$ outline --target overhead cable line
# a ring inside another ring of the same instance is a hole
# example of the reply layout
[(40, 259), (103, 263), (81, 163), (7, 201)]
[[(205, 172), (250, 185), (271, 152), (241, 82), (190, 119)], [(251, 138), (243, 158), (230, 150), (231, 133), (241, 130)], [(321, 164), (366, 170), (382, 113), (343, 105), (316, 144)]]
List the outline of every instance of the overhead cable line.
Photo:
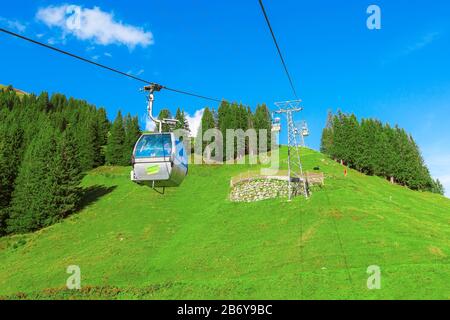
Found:
[(292, 78), (289, 72), (280, 48), (269, 19), (263, 3), (262, 0), (259, 0), (259, 3), (266, 21), (272, 37), (275, 45), (277, 49), (278, 53), (286, 74), (288, 78), (290, 85), (295, 97), (296, 97), (297, 100), (298, 98), (295, 87), (294, 86)]
[[(71, 57), (87, 63), (110, 71), (132, 79), (143, 83), (150, 84), (154, 84), (154, 83), (139, 77), (133, 75), (105, 65), (99, 63), (82, 57), (64, 50), (55, 47), (30, 38), (24, 36), (2, 28), (0, 28), (0, 31), (4, 33), (18, 38), (40, 46), (54, 51)], [(162, 89), (164, 89), (181, 94), (187, 95), (199, 98), (213, 101), (217, 102), (221, 102), (222, 100), (205, 96), (190, 92), (167, 87), (165, 86), (161, 86)]]

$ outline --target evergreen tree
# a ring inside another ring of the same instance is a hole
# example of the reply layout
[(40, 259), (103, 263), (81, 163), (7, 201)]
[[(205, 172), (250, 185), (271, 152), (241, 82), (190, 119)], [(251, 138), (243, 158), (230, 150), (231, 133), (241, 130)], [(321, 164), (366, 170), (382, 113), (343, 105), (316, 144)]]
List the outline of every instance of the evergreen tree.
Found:
[(358, 159), (359, 161), (359, 156), (361, 152), (360, 126), (356, 117), (353, 113), (352, 115), (344, 117), (344, 124), (346, 128), (345, 142), (347, 155), (345, 157), (348, 163), (351, 168), (359, 169), (360, 165)]
[(126, 131), (125, 140), (125, 146), (123, 164), (130, 164), (130, 162), (134, 147), (141, 134), (141, 131), (139, 125), (138, 117), (132, 117), (129, 113), (125, 119), (125, 133)]
[(190, 133), (189, 124), (186, 118), (185, 112), (179, 108), (178, 108), (176, 112), (176, 114), (175, 119), (179, 121), (177, 123), (175, 126), (174, 130), (181, 129), (185, 130)]
[(106, 163), (110, 165), (126, 165), (124, 160), (125, 146), (125, 130), (124, 126), (123, 119), (121, 112), (119, 111), (115, 120), (112, 125), (110, 134), (108, 138), (108, 142), (106, 148)]
[(106, 146), (108, 139), (108, 135), (110, 130), (111, 124), (108, 119), (107, 116), (106, 110), (104, 108), (100, 108), (97, 113), (98, 133), (98, 137), (99, 141), (98, 142), (101, 147), (100, 148), (100, 159), (99, 157), (100, 162), (99, 165), (103, 165), (105, 164), (105, 160)]
[(42, 92), (39, 96), (37, 100), (37, 104), (40, 111), (45, 111), (45, 112), (49, 111), (50, 107), (49, 98), (49, 96), (47, 92)]
[[(247, 131), (248, 127), (248, 111), (246, 107), (244, 105), (240, 104), (237, 108), (236, 113), (237, 121), (236, 125), (236, 129), (240, 129), (244, 131), (244, 132)], [(240, 158), (244, 157), (248, 150), (248, 143), (247, 139), (243, 139), (239, 138), (236, 143), (236, 147), (235, 147), (238, 153), (235, 155), (239, 158)]]
[[(246, 114), (247, 123), (246, 126), (247, 130), (249, 129), (253, 129), (254, 131), (254, 117), (252, 111), (250, 107), (247, 107)], [(246, 154), (250, 154), (250, 142), (248, 138), (246, 141)], [(254, 145), (253, 148), (255, 147)], [(258, 137), (257, 138), (258, 140)]]
[(233, 129), (233, 116), (231, 104), (224, 100), (221, 103), (218, 110), (218, 129), (220, 130), (223, 137), (222, 144), (222, 146), (218, 146), (219, 148), (221, 147), (223, 151), (223, 159), (226, 160), (233, 156), (231, 155), (232, 156), (227, 155), (227, 149), (226, 151), (227, 141), (227, 137), (226, 135), (227, 129)]
[(250, 129), (250, 128), (254, 129), (254, 117), (252, 111), (250, 107), (247, 107), (247, 112), (246, 116), (247, 122), (247, 128)]
[(80, 185), (83, 175), (82, 165), (78, 157), (78, 147), (76, 138), (72, 128), (64, 132), (58, 140), (55, 157), (54, 157), (52, 165), (52, 173), (53, 183), (51, 191), (53, 198), (54, 215), (48, 219), (48, 223), (53, 223), (75, 212), (79, 204), (81, 197), (81, 190)]
[(60, 112), (63, 111), (66, 106), (68, 102), (66, 96), (61, 94), (55, 93), (57, 94), (53, 94), (50, 100), (50, 105), (52, 110), (56, 112)]
[(386, 147), (384, 151), (385, 174), (390, 181), (394, 183), (395, 181), (396, 172), (398, 171), (397, 167), (401, 160), (401, 155), (399, 154), (398, 149), (396, 142), (396, 131), (393, 127), (392, 129), (387, 123), (384, 128), (386, 139)]
[(99, 143), (103, 146), (107, 144), (107, 141), (108, 133), (110, 129), (111, 125), (107, 117), (107, 114), (105, 109), (103, 108), (99, 108), (98, 111), (97, 115), (97, 119), (99, 130), (99, 139), (100, 139)]
[(336, 160), (341, 161), (345, 160), (344, 158), (346, 153), (345, 148), (345, 128), (343, 123), (343, 119), (344, 115), (339, 111), (337, 115), (333, 118), (333, 145), (331, 149), (331, 154)]
[(55, 158), (56, 150), (56, 141), (54, 129), (47, 123), (42, 123), (41, 129), (28, 147), (17, 178), (11, 206), (10, 216), (7, 222), (9, 232), (19, 233), (30, 232), (49, 225), (55, 221), (56, 211), (53, 200), (55, 196), (51, 193), (54, 189), (54, 178), (51, 173), (53, 169), (52, 165)]
[(0, 123), (0, 236), (6, 234), (6, 222), (9, 217), (9, 211), (14, 189), (14, 185), (22, 159), (23, 147), (23, 130), (15, 123), (8, 122), (4, 123)]
[(267, 134), (266, 136), (267, 142), (267, 147), (269, 151), (271, 147), (271, 137), (272, 121), (271, 116), (269, 110), (265, 104), (262, 104), (257, 106), (253, 120), (254, 127), (257, 133), (258, 137), (258, 151), (259, 153), (261, 135), (260, 134), (260, 130), (266, 130)]
[(320, 149), (322, 153), (330, 155), (331, 154), (331, 150), (333, 143), (333, 115), (331, 111), (328, 111), (326, 124), (324, 129), (323, 129), (321, 141), (321, 145)]
[(388, 141), (384, 131), (383, 124), (377, 120), (372, 121), (372, 127), (374, 140), (374, 144), (370, 147), (371, 149), (373, 161), (374, 167), (373, 165), (374, 174), (382, 177), (386, 177), (386, 168), (385, 155)]
[(79, 155), (80, 162), (82, 167), (84, 171), (90, 170), (101, 162), (101, 147), (98, 141), (97, 123), (94, 121), (85, 120), (77, 126), (77, 140)]
[(445, 189), (443, 185), (442, 184), (439, 179), (435, 179), (437, 180), (433, 181), (431, 192), (436, 193), (441, 195), (445, 195)]
[[(239, 124), (240, 126), (239, 113), (239, 107), (237, 103), (232, 103), (229, 110), (230, 114), (229, 115), (229, 124), (227, 129), (235, 130), (240, 129)], [(234, 137), (232, 142), (233, 146), (233, 150), (230, 150), (226, 149), (226, 160), (230, 160), (238, 158), (237, 157), (238, 146), (238, 141), (237, 137)], [(230, 146), (231, 148), (231, 143)]]
[(201, 123), (200, 127), (197, 133), (196, 142), (197, 143), (201, 143), (202, 145), (201, 151), (203, 155), (203, 153), (208, 143), (207, 141), (203, 141), (203, 137), (205, 133), (206, 132), (210, 129), (212, 129), (216, 128), (216, 126), (213, 113), (212, 113), (208, 107), (206, 107), (203, 112)]
[[(171, 119), (172, 117), (170, 110), (166, 109), (162, 109), (159, 114), (158, 116), (158, 120)], [(171, 130), (170, 125), (166, 124), (162, 124), (162, 132), (171, 132)], [(155, 128), (155, 131), (158, 132), (159, 128)]]

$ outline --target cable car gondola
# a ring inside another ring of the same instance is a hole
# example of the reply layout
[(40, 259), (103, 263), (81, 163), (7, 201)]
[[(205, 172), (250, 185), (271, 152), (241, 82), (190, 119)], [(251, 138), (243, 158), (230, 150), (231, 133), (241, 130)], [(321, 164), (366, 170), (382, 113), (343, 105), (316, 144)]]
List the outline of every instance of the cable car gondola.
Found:
[(178, 137), (173, 133), (162, 133), (162, 124), (175, 124), (177, 121), (173, 119), (167, 119), (161, 120), (155, 119), (152, 115), (153, 99), (154, 101), (153, 91), (160, 91), (163, 87), (153, 84), (144, 88), (145, 90), (150, 92), (148, 102), (148, 113), (151, 119), (158, 125), (159, 133), (148, 133), (141, 135), (134, 148), (132, 159), (133, 170), (131, 172), (131, 180), (139, 184), (144, 184), (153, 187), (176, 187), (181, 184), (188, 172), (188, 160), (182, 137)]
[(133, 170), (131, 174), (131, 180), (143, 184), (147, 184), (153, 187), (175, 187), (180, 185), (187, 173), (188, 169), (187, 159), (182, 140), (178, 138), (172, 133), (158, 133), (154, 134), (143, 134), (138, 141), (134, 149), (132, 161), (133, 165)]

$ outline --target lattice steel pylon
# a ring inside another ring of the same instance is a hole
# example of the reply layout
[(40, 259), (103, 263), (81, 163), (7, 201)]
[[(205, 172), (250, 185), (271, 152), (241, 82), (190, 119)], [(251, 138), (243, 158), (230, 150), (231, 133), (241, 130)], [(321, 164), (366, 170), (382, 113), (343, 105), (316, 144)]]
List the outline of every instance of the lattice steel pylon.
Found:
[[(302, 167), (300, 155), (299, 146), (297, 139), (297, 132), (293, 118), (294, 113), (302, 111), (303, 109), (300, 105), (302, 100), (291, 100), (293, 101), (276, 102), (275, 105), (280, 109), (273, 112), (279, 114), (285, 114), (286, 116), (288, 128), (288, 177), (289, 199), (290, 202), (292, 198), (292, 182), (293, 178), (297, 178), (303, 185), (304, 194), (305, 198), (308, 198), (307, 184)], [(293, 151), (296, 155), (292, 156)]]

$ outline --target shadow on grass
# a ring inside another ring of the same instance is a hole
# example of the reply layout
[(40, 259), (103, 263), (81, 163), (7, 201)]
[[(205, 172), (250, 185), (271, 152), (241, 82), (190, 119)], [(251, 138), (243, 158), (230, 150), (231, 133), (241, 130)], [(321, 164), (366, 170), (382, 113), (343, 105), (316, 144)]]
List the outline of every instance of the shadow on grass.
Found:
[(106, 186), (99, 185), (95, 185), (84, 189), (83, 190), (82, 198), (77, 211), (80, 211), (99, 200), (101, 198), (109, 194), (114, 191), (117, 187), (117, 186), (106, 187)]

